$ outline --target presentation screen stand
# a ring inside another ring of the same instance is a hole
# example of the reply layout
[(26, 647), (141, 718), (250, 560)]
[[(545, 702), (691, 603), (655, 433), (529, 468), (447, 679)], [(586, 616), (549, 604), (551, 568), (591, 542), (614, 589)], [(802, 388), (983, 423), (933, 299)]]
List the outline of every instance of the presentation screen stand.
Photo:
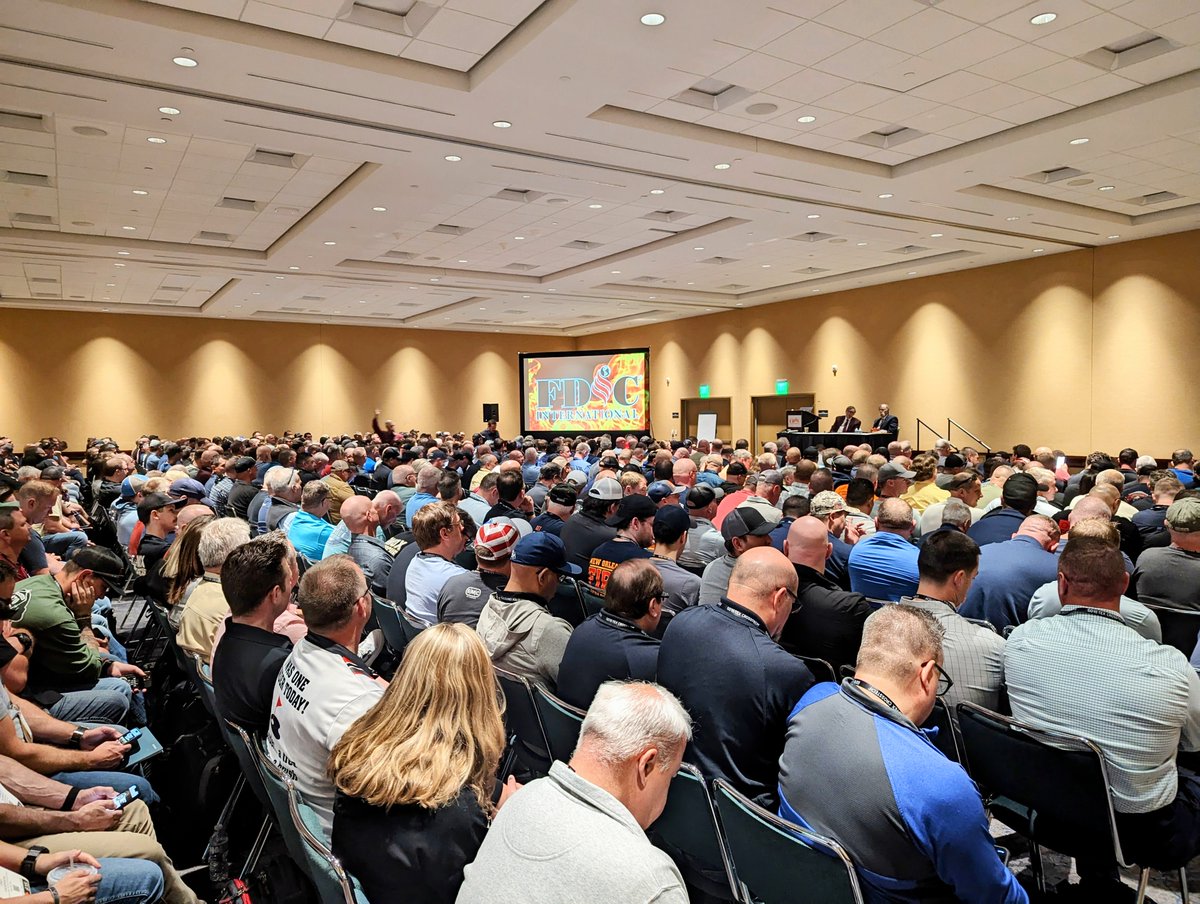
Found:
[(703, 412), (698, 414), (697, 439), (702, 440), (712, 441), (716, 439), (717, 425), (717, 412)]

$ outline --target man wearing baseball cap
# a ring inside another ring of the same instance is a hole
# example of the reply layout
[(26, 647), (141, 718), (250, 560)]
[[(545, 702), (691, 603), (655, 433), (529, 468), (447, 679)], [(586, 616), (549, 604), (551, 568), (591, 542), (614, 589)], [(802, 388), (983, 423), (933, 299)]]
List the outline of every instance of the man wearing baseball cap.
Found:
[(1197, 589), (1200, 585), (1200, 496), (1193, 491), (1182, 491), (1166, 511), (1165, 524), (1171, 540), (1169, 547), (1146, 549), (1139, 558), (1130, 584), (1129, 594), (1144, 603), (1184, 609), (1197, 609)]
[(674, 616), (688, 607), (698, 603), (701, 580), (699, 576), (678, 565), (678, 558), (687, 543), (691, 519), (685, 509), (677, 505), (668, 505), (659, 509), (653, 521), (653, 563), (663, 579), (662, 616), (658, 630), (659, 637)]
[(646, 494), (658, 507), (669, 506), (679, 507), (685, 487), (673, 485), (670, 481), (663, 480), (653, 482), (647, 487)]
[(596, 547), (589, 561), (587, 579), (589, 584), (603, 594), (609, 578), (619, 563), (636, 558), (650, 558), (651, 554), (647, 548), (653, 541), (653, 526), (657, 510), (655, 502), (648, 496), (634, 494), (621, 498), (615, 513), (605, 521), (608, 526), (617, 528), (616, 536)]
[(759, 506), (745, 505), (733, 509), (722, 522), (721, 529), (726, 554), (708, 564), (704, 569), (699, 596), (699, 604), (716, 605), (725, 594), (737, 559), (750, 549), (771, 545), (770, 535), (778, 519), (772, 521), (765, 516)]
[(616, 478), (600, 478), (593, 484), (584, 497), (581, 510), (572, 517), (562, 529), (561, 538), (566, 549), (568, 560), (582, 570), (586, 569), (594, 551), (600, 544), (613, 538), (616, 534), (616, 528), (606, 524), (606, 520), (617, 511), (617, 505), (623, 497), (623, 488)]
[(165, 556), (174, 538), (178, 509), (187, 503), (186, 498), (169, 496), (161, 493), (152, 493), (145, 496), (138, 505), (138, 519), (144, 526), (144, 532), (138, 546), (138, 555), (142, 557), (143, 563), (147, 573), (151, 572)]
[(511, 554), (521, 536), (515, 524), (508, 518), (497, 518), (479, 527), (475, 535), (474, 550), (477, 563), (476, 570), (452, 577), (443, 586), (438, 596), (437, 613), (439, 622), (464, 623), (475, 629), (482, 610), (495, 591), (504, 589), (511, 571)]
[(504, 589), (494, 592), (480, 613), (477, 630), (495, 665), (552, 691), (556, 688), (560, 663), (572, 630), (569, 623), (550, 614), (547, 608), (558, 588), (560, 575), (576, 577), (583, 573), (580, 567), (567, 561), (564, 543), (552, 534), (544, 531), (532, 533), (518, 541), (512, 553), (509, 580)]
[(534, 531), (546, 531), (561, 537), (561, 532), (566, 522), (575, 512), (577, 497), (575, 489), (568, 483), (564, 483), (553, 486), (545, 496), (545, 511), (532, 520), (532, 527)]
[(137, 508), (143, 497), (142, 492), (147, 479), (139, 475), (132, 475), (123, 479), (120, 485), (120, 497), (110, 506), (110, 516), (116, 527), (118, 541), (122, 547), (128, 548), (134, 527), (138, 523)]
[(724, 543), (720, 533), (711, 522), (725, 493), (721, 488), (703, 484), (690, 488), (685, 505), (690, 518), (687, 542), (678, 560), (682, 566), (694, 571), (703, 569), (710, 562), (724, 555)]

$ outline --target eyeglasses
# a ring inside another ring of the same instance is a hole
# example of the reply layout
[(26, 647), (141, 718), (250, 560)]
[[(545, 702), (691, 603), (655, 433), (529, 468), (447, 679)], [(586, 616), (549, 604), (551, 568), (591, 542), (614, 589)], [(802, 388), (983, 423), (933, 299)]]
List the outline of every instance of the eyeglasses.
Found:
[(296, 603), (298, 601), (299, 591), (299, 586), (298, 581), (292, 585), (290, 592), (290, 599), (292, 603)]
[[(954, 682), (951, 678), (941, 666), (935, 662), (932, 662), (938, 674), (938, 680), (935, 694), (938, 697), (943, 697), (953, 687)], [(926, 664), (922, 662), (922, 666)]]

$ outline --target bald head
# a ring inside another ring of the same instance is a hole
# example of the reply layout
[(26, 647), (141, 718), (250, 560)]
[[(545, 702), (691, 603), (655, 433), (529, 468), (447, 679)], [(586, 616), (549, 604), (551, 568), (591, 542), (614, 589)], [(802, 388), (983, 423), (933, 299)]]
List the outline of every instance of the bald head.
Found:
[(795, 602), (798, 580), (794, 567), (783, 554), (770, 545), (746, 550), (737, 560), (731, 575), (727, 595), (729, 600), (757, 614), (763, 621), (771, 637), (778, 638)]
[(1119, 506), (1120, 500), (1120, 491), (1111, 485), (1098, 483), (1089, 493), (1089, 497), (1093, 497), (1103, 500), (1108, 507), (1110, 514), (1114, 514)]
[(1096, 520), (1111, 521), (1112, 509), (1107, 500), (1099, 496), (1089, 495), (1079, 500), (1069, 514), (1069, 523), (1072, 527), (1079, 522), (1087, 520)]
[(176, 528), (176, 533), (180, 532), (189, 524), (197, 518), (204, 516), (213, 514), (213, 510), (202, 504), (189, 504), (180, 509), (177, 517)]
[(364, 496), (355, 495), (347, 499), (342, 503), (341, 512), (341, 517), (352, 534), (362, 534), (367, 532), (369, 514), (371, 510), (371, 500)]
[(1035, 514), (1027, 517), (1023, 520), (1015, 536), (1025, 536), (1035, 539), (1044, 549), (1051, 551), (1055, 549), (1059, 540), (1060, 532), (1056, 523), (1049, 517), (1039, 514)]
[(786, 555), (790, 562), (811, 568), (820, 573), (824, 573), (826, 561), (832, 550), (832, 544), (828, 537), (828, 531), (824, 522), (812, 516), (805, 516), (795, 519), (789, 529), (785, 542)]

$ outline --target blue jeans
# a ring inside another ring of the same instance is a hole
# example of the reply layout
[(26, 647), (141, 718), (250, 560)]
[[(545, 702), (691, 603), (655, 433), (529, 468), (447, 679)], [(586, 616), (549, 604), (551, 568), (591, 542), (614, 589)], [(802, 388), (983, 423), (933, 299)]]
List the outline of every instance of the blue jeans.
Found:
[(119, 794), (132, 787), (137, 786), (140, 798), (149, 806), (157, 804), (160, 799), (147, 779), (136, 774), (112, 771), (79, 771), (77, 772), (61, 772), (52, 776), (53, 780), (58, 781), (81, 790), (105, 786), (114, 788)]
[[(126, 725), (133, 703), (134, 694), (128, 682), (121, 678), (100, 678), (92, 689), (64, 693), (62, 699), (49, 708), (49, 713), (57, 719), (70, 722), (94, 722), (103, 724)], [(144, 704), (141, 710), (144, 725)]]
[(56, 554), (65, 560), (69, 560), (75, 552), (87, 546), (88, 542), (87, 534), (81, 531), (72, 530), (61, 533), (46, 535), (41, 538), (47, 552)]
[[(162, 872), (156, 864), (145, 860), (127, 859), (98, 858), (101, 868), (101, 878), (94, 904), (155, 904), (162, 896), (164, 885)], [(47, 886), (43, 883), (31, 884), (31, 892), (36, 893), (45, 891)]]

